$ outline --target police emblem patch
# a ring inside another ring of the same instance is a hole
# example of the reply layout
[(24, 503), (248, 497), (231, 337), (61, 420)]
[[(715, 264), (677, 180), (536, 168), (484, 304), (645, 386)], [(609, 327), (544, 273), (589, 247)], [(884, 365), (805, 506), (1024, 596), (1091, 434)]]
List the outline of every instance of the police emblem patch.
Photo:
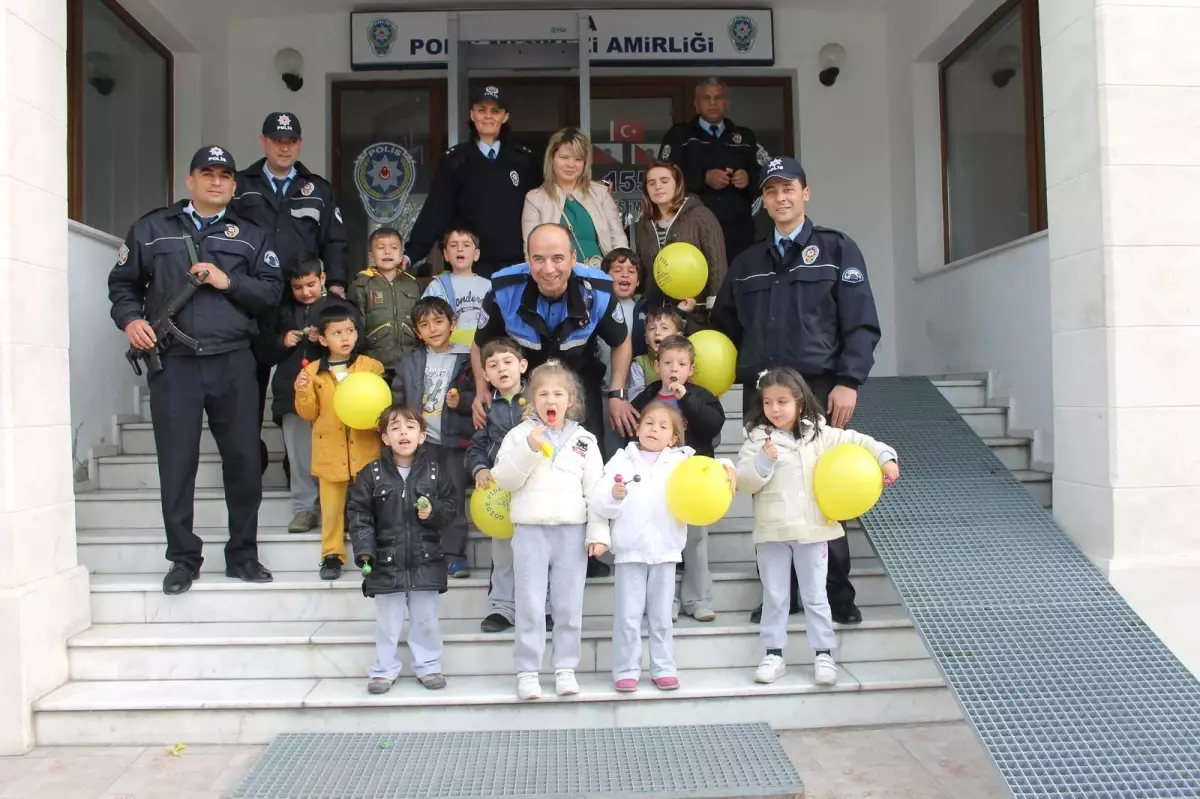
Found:
[(382, 225), (389, 225), (403, 213), (408, 197), (415, 185), (417, 170), (416, 162), (406, 149), (395, 143), (379, 142), (364, 149), (356, 158), (353, 170), (354, 182), (364, 209), (370, 219)]
[(753, 18), (746, 15), (737, 15), (732, 17), (728, 25), (728, 33), (731, 43), (739, 54), (751, 51), (754, 46), (757, 34), (757, 26)]
[(614, 298), (613, 301), (615, 305), (612, 315), (613, 319), (619, 323), (625, 323), (625, 316), (620, 302)]
[(312, 182), (308, 182), (302, 187), (301, 192), (302, 195), (307, 197), (307, 196), (311, 195), (315, 188), (314, 184)]
[(864, 274), (859, 269), (851, 267), (846, 269), (842, 272), (841, 281), (850, 284), (855, 284), (863, 282), (865, 278)]
[(127, 245), (123, 243), (119, 249), (117, 261), (118, 265), (123, 265), (127, 262), (130, 252), (130, 251)]
[(665, 161), (670, 158), (671, 150), (671, 145), (667, 144), (662, 147), (661, 155), (661, 159)]
[(240, 228), (235, 224), (230, 223), (225, 226), (224, 233), (227, 238), (236, 238), (240, 232)]
[(734, 133), (731, 138), (733, 143), (738, 144), (742, 143), (742, 135), (739, 133)]
[(803, 263), (806, 265), (812, 265), (816, 260), (820, 253), (819, 248), (815, 245), (810, 245), (803, 250), (802, 257)]
[(372, 25), (368, 33), (368, 40), (374, 53), (378, 57), (386, 56), (392, 48), (396, 35), (397, 29), (395, 24), (388, 18), (378, 18)]
[(485, 311), (480, 311), (477, 318), (477, 329), (485, 327), (488, 323), (489, 319), (489, 315)]
[(519, 175), (517, 171), (513, 170), (514, 171), (510, 171), (510, 178), (515, 188), (519, 186)]
[(276, 253), (272, 250), (267, 250), (264, 256), (265, 263), (269, 266), (276, 269), (280, 268), (280, 262)]
[(292, 130), (291, 119), (288, 114), (280, 114), (277, 118), (277, 122), (276, 127), (280, 130)]
[(484, 96), (489, 98), (499, 100), (499, 88), (490, 85), (485, 87)]

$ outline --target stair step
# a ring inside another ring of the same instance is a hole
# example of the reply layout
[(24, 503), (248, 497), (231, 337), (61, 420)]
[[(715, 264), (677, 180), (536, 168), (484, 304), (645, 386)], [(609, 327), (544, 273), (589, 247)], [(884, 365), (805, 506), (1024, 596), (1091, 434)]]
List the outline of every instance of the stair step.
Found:
[(1043, 507), (1048, 509), (1052, 507), (1053, 474), (1040, 471), (1023, 469), (1013, 471), (1013, 475), (1039, 502)]
[(1030, 470), (1031, 466), (1031, 440), (1027, 438), (1006, 436), (988, 436), (980, 438), (991, 450), (1006, 468), (1013, 471)]
[[(97, 625), (68, 641), (71, 680), (279, 679), (361, 677), (375, 658), (374, 621)], [(758, 626), (750, 624), (744, 613), (728, 613), (707, 624), (682, 616), (673, 629), (676, 661), (691, 668), (754, 668), (763, 655)], [(868, 608), (861, 625), (838, 627), (838, 658), (850, 661), (905, 660), (927, 658), (927, 653), (905, 610), (899, 606)], [(444, 642), (443, 673), (450, 676), (512, 675), (513, 632), (482, 633), (477, 619), (445, 620), (441, 624)], [(612, 619), (608, 616), (584, 617), (582, 657), (578, 672), (610, 672), (612, 667)], [(803, 616), (792, 617), (786, 658), (793, 663), (810, 663), (814, 655), (806, 641)], [(547, 674), (553, 672), (548, 648), (543, 668)], [(648, 654), (643, 644), (643, 668), (649, 669)]]
[(957, 409), (960, 415), (968, 424), (978, 437), (1002, 437), (1007, 435), (1007, 409), (998, 407), (965, 407)]
[[(113, 456), (107, 456), (97, 459), (98, 487), (103, 490), (152, 489), (156, 491), (160, 488), (157, 457), (153, 454), (125, 454)], [(221, 455), (214, 453), (200, 455), (195, 485), (199, 489), (217, 489), (223, 486)], [(268, 453), (268, 467), (263, 476), (264, 488), (286, 489), (288, 485), (287, 477), (283, 469), (283, 451)]]
[(932, 381), (935, 386), (953, 406), (960, 409), (985, 406), (987, 400), (986, 391), (986, 381), (979, 379), (936, 379)]
[[(309, 571), (274, 573), (274, 583), (252, 584), (225, 577), (222, 571), (205, 569), (190, 591), (177, 597), (162, 594), (162, 574), (94, 574), (90, 579), (92, 618), (95, 624), (139, 624), (148, 623), (373, 620), (374, 604), (361, 595), (361, 578), (350, 569), (338, 581), (321, 581), (315, 567)], [(761, 603), (762, 589), (753, 563), (712, 564), (714, 608), (716, 612), (748, 612)], [(488, 570), (474, 569), (468, 579), (451, 579), (449, 589), (441, 598), (439, 615), (444, 619), (481, 619), (487, 614)], [(852, 559), (852, 575), (860, 608), (899, 604), (897, 592), (876, 558)], [(584, 615), (612, 615), (613, 577), (590, 579), (584, 597)]]
[[(156, 451), (152, 426), (149, 422), (138, 422), (120, 424), (120, 446), (122, 453), (131, 455), (142, 454), (154, 455)], [(269, 452), (282, 453), (284, 449), (281, 428), (266, 420), (262, 430), (262, 439), (266, 444)], [(200, 454), (215, 454), (219, 451), (207, 423), (203, 423), (200, 445)]]
[(637, 694), (615, 694), (609, 673), (579, 673), (580, 696), (555, 698), (550, 675), (543, 675), (543, 699), (523, 702), (516, 698), (513, 675), (452, 678), (446, 690), (429, 692), (405, 674), (386, 695), (367, 695), (364, 678), (70, 682), (35, 702), (34, 731), (40, 745), (167, 745), (180, 741), (196, 744), (267, 744), (279, 733), (325, 732), (339, 729), (371, 734), (407, 729), (430, 731), (541, 729), (655, 725), (669, 715), (672, 724), (710, 724), (715, 719), (765, 721), (778, 730), (949, 721), (962, 717), (931, 659), (861, 663), (848, 660), (840, 665), (838, 686), (816, 687), (808, 664), (795, 664), (786, 676), (770, 686), (754, 684), (751, 669), (680, 669), (681, 689), (668, 693), (655, 690), (646, 679)]

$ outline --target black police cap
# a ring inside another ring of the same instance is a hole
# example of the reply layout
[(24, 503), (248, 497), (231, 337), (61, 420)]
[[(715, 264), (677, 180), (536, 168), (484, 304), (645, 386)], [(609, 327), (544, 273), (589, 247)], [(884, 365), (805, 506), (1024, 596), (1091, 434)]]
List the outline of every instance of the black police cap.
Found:
[(301, 138), (301, 128), (298, 119), (294, 114), (287, 112), (273, 112), (265, 118), (262, 128), (262, 135), (268, 138), (275, 139)]
[(235, 162), (231, 154), (224, 148), (214, 145), (209, 145), (200, 148), (192, 158), (189, 172), (206, 167), (219, 167), (227, 169), (232, 172), (236, 172)]

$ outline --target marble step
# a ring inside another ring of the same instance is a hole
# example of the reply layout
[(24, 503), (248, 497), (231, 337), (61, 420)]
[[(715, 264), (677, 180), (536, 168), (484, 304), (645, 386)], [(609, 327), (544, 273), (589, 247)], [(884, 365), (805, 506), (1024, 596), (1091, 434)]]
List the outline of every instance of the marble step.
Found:
[(942, 395), (955, 407), (959, 409), (984, 407), (987, 400), (986, 382), (981, 379), (935, 379), (932, 381)]
[(986, 436), (981, 438), (1006, 468), (1013, 471), (1031, 470), (1031, 440), (1027, 438), (1006, 436)]
[[(276, 679), (362, 677), (375, 658), (374, 621), (325, 622), (209, 623), (97, 625), (67, 642), (71, 680)], [(750, 624), (744, 613), (728, 613), (707, 624), (683, 616), (674, 626), (675, 662), (686, 668), (753, 668), (764, 654), (757, 625)], [(870, 607), (861, 624), (837, 628), (839, 659), (864, 662), (928, 658), (928, 653), (902, 606)], [(481, 633), (478, 619), (446, 620), (441, 623), (444, 643), (443, 672), (448, 676), (512, 675), (513, 632)], [(584, 617), (580, 672), (612, 671), (612, 619), (608, 616)], [(794, 663), (811, 663), (814, 654), (807, 644), (803, 615), (792, 616), (785, 658)], [(650, 669), (643, 630), (643, 669)], [(548, 648), (543, 671), (553, 672)], [(402, 644), (402, 657), (409, 657)]]
[[(165, 535), (160, 527), (144, 529), (81, 530), (77, 534), (78, 560), (93, 573), (139, 573), (162, 574), (165, 568)], [(258, 539), (260, 557), (270, 568), (281, 571), (304, 571), (315, 568), (320, 558), (320, 531), (290, 535), (285, 528), (260, 528)], [(754, 560), (754, 545), (745, 520), (726, 519), (709, 530), (709, 558), (711, 563), (746, 562)], [(227, 528), (197, 528), (196, 532), (205, 542), (205, 570), (224, 571), (223, 545), (227, 538)], [(491, 561), (491, 539), (472, 529), (468, 544), (468, 562), (472, 567), (487, 569)], [(851, 528), (847, 531), (852, 557), (873, 557), (875, 553), (861, 529)]]
[[(131, 455), (156, 455), (156, 446), (154, 441), (152, 425), (148, 422), (120, 424), (120, 439), (119, 444), (122, 454)], [(269, 453), (283, 453), (284, 449), (281, 429), (269, 420), (263, 423), (262, 440), (266, 443)], [(203, 426), (200, 442), (200, 454), (218, 454), (216, 443), (206, 422)]]
[(679, 691), (659, 692), (645, 679), (637, 694), (615, 694), (609, 673), (579, 673), (581, 695), (565, 698), (554, 697), (552, 675), (542, 676), (543, 698), (534, 702), (517, 700), (513, 675), (451, 678), (446, 690), (429, 691), (405, 674), (386, 695), (367, 695), (365, 678), (311, 679), (131, 681), (72, 681), (34, 702), (34, 731), (39, 745), (170, 745), (183, 741), (192, 744), (266, 744), (282, 733), (345, 731), (379, 735), (409, 728), (430, 731), (545, 729), (662, 725), (665, 719), (680, 725), (760, 721), (782, 730), (943, 722), (962, 718), (958, 707), (931, 659), (873, 662), (842, 662), (836, 687), (815, 686), (809, 663), (795, 663), (784, 677), (772, 685), (755, 685), (751, 669), (681, 669)]
[[(361, 576), (349, 569), (337, 581), (321, 581), (314, 565), (310, 571), (296, 572), (275, 571), (272, 584), (251, 584), (225, 577), (223, 571), (205, 570), (187, 593), (175, 597), (162, 594), (162, 574), (95, 574), (90, 577), (92, 619), (95, 624), (373, 620), (373, 603), (361, 594)], [(762, 589), (753, 563), (712, 564), (714, 608), (716, 612), (748, 612), (761, 603)], [(481, 619), (487, 614), (488, 570), (475, 569), (467, 579), (451, 579), (449, 590), (441, 596), (440, 615), (443, 619)], [(899, 604), (898, 593), (876, 558), (853, 559), (852, 576), (860, 608)], [(584, 614), (591, 617), (612, 614), (613, 577), (588, 579), (584, 600)]]
[[(98, 488), (102, 490), (159, 489), (160, 485), (156, 455), (149, 454), (105, 456), (97, 459)], [(199, 489), (217, 489), (223, 487), (222, 460), (218, 453), (200, 455), (195, 485)], [(286, 489), (289, 482), (283, 468), (283, 451), (268, 453), (268, 467), (263, 476), (264, 488)]]

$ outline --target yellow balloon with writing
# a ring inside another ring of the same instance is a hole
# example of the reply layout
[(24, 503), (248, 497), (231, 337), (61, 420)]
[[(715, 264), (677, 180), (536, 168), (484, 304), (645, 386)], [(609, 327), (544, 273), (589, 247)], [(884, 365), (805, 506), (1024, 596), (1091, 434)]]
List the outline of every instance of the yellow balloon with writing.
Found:
[(715, 396), (722, 396), (732, 385), (736, 377), (737, 350), (732, 341), (721, 332), (714, 330), (700, 330), (689, 337), (695, 351), (694, 373), (691, 382), (707, 389)]
[(483, 489), (475, 488), (472, 493), (470, 503), (470, 516), (475, 526), (487, 536), (499, 539), (511, 539), (514, 533), (514, 529), (509, 513), (511, 494), (495, 485)]
[(392, 394), (390, 388), (381, 376), (367, 372), (356, 372), (348, 375), (339, 383), (334, 393), (333, 405), (336, 416), (348, 427), (358, 430), (369, 430), (377, 427), (380, 415), (392, 404)]
[(847, 443), (834, 446), (820, 456), (813, 474), (814, 492), (818, 507), (828, 520), (838, 522), (856, 518), (868, 512), (877, 502), (882, 494), (884, 483), (883, 474), (876, 458), (871, 452), (862, 446)]
[(703, 253), (693, 244), (686, 242), (674, 242), (661, 249), (655, 259), (653, 265), (654, 280), (665, 295), (680, 300), (697, 297), (704, 288), (708, 280), (708, 265)]
[(688, 458), (678, 465), (668, 478), (666, 495), (668, 507), (674, 517), (687, 524), (697, 526), (708, 526), (714, 524), (728, 512), (733, 500), (733, 490), (724, 466), (712, 458), (696, 455)]

